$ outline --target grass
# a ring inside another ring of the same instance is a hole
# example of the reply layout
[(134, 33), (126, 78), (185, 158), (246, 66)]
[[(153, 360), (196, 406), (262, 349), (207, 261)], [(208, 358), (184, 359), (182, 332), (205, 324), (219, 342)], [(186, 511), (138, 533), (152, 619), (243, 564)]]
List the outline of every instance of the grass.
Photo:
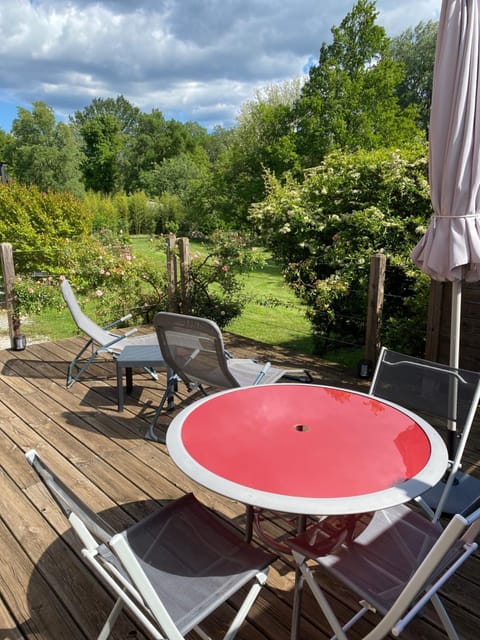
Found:
[[(285, 282), (278, 264), (268, 255), (265, 267), (241, 276), (248, 302), (241, 316), (229, 323), (226, 330), (239, 335), (269, 344), (282, 346), (300, 353), (313, 354), (314, 350), (310, 324), (306, 317), (306, 308), (295, 296), (293, 292)], [(40, 339), (56, 340), (70, 337), (78, 333), (67, 309), (63, 310), (48, 310), (36, 316), (23, 325), (22, 329), (30, 343)], [(159, 268), (164, 268), (166, 260), (163, 245), (160, 241), (153, 241), (147, 236), (134, 236), (131, 241), (133, 254), (158, 263)], [(330, 360), (347, 364), (356, 363), (360, 360), (362, 354), (339, 351), (323, 356)], [(191, 253), (204, 251), (200, 241), (190, 241)], [(8, 332), (0, 327), (0, 336)], [(87, 306), (85, 310), (87, 314), (92, 313)]]
[[(306, 308), (296, 297), (284, 280), (279, 266), (267, 253), (267, 263), (263, 268), (251, 273), (244, 274), (241, 279), (248, 302), (241, 316), (229, 323), (226, 330), (241, 336), (274, 345), (280, 345), (296, 351), (309, 354), (313, 353), (313, 340), (311, 336), (311, 326), (305, 315)], [(133, 254), (154, 261), (159, 261), (159, 266), (164, 266), (166, 259), (164, 250), (160, 243), (151, 240), (147, 235), (134, 236), (131, 242)], [(191, 255), (197, 252), (201, 254), (205, 253), (202, 241), (190, 240)]]
[(246, 274), (242, 277), (245, 288), (245, 292), (249, 300), (241, 316), (230, 322), (226, 329), (236, 334), (270, 344), (283, 346), (302, 353), (313, 354), (313, 340), (311, 334), (311, 326), (306, 317), (306, 308), (295, 296), (284, 280), (279, 266), (269, 259), (266, 266), (262, 269), (252, 273)]

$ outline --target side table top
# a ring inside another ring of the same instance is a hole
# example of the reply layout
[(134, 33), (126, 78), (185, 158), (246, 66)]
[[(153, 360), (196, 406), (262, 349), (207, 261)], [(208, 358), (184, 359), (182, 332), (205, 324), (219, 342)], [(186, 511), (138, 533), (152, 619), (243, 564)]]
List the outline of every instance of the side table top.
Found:
[(147, 366), (158, 367), (165, 366), (165, 362), (159, 346), (158, 344), (156, 345), (127, 345), (117, 357), (117, 364), (122, 367)]

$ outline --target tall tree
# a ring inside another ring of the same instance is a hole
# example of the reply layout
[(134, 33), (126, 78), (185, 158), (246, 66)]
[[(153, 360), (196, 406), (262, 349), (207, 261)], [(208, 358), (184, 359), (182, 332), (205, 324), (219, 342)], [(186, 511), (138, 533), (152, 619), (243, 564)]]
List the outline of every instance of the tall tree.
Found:
[(300, 95), (302, 82), (298, 79), (269, 86), (257, 92), (254, 99), (243, 104), (237, 120), (237, 124), (227, 145), (216, 161), (218, 197), (217, 201), (223, 212), (222, 217), (229, 223), (238, 227), (247, 224), (248, 208), (252, 203), (263, 199), (265, 193), (264, 174), (267, 170), (281, 176), (287, 171), (295, 171), (300, 167), (295, 146), (294, 128), (292, 124), (292, 107)]
[(418, 108), (419, 125), (426, 131), (428, 130), (431, 99), (432, 95), (433, 74), (437, 29), (438, 31), (438, 22), (429, 21), (419, 23), (414, 29), (410, 28), (391, 40), (391, 54), (394, 59), (405, 64), (405, 76), (396, 89), (400, 105), (405, 108), (413, 104)]
[(37, 101), (32, 103), (32, 111), (19, 106), (17, 118), (13, 122), (11, 135), (6, 142), (4, 149), (5, 159), (9, 165), (9, 170), (18, 181), (31, 185), (37, 185), (41, 190), (69, 191), (76, 195), (81, 195), (84, 191), (81, 170), (82, 155), (80, 150), (79, 141), (73, 129), (65, 123), (56, 121), (54, 111), (45, 102)]
[(321, 46), (318, 64), (311, 67), (308, 78), (297, 106), (297, 126), (299, 150), (307, 167), (317, 165), (332, 149), (355, 150), (360, 148), (369, 149), (401, 144), (418, 137), (419, 132), (416, 126), (414, 109), (405, 110), (400, 107), (396, 94), (396, 88), (403, 78), (403, 65), (389, 56), (389, 41), (383, 28), (376, 23), (378, 13), (374, 2), (370, 0), (359, 0), (338, 27), (332, 27), (333, 40), (331, 44), (325, 43)]
[(138, 125), (140, 110), (127, 101), (123, 96), (119, 96), (115, 99), (111, 98), (103, 99), (97, 98), (81, 111), (77, 111), (71, 121), (82, 137), (85, 156), (83, 167), (86, 188), (105, 193), (113, 193), (124, 187), (122, 169), (123, 156), (129, 136), (134, 134)]
[(154, 109), (150, 114), (143, 113), (139, 115), (137, 125), (133, 133), (128, 137), (122, 157), (122, 170), (125, 176), (124, 187), (128, 193), (143, 188), (149, 193), (158, 193), (158, 188), (150, 189), (154, 183), (156, 169), (166, 160), (184, 153), (194, 153), (197, 147), (201, 148), (207, 145), (208, 135), (207, 131), (197, 123), (183, 123), (173, 120), (166, 120), (159, 110)]

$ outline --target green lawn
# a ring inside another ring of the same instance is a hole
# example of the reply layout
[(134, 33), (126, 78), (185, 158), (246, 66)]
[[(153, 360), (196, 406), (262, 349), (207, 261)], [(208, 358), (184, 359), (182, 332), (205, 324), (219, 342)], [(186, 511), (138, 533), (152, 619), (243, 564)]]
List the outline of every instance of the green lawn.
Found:
[[(305, 353), (313, 353), (313, 344), (309, 322), (305, 316), (305, 308), (295, 296), (293, 292), (284, 281), (280, 267), (267, 255), (267, 263), (265, 267), (252, 273), (244, 274), (242, 278), (249, 301), (241, 316), (228, 324), (227, 330), (245, 337), (259, 340), (268, 344), (281, 345)], [(135, 236), (131, 241), (133, 254), (159, 262), (159, 266), (163, 267), (166, 261), (163, 243), (151, 239), (147, 236)], [(200, 241), (190, 240), (190, 253), (204, 253), (204, 247)]]
[[(285, 346), (299, 352), (313, 353), (313, 342), (311, 338), (310, 325), (305, 316), (305, 309), (284, 281), (279, 266), (268, 256), (267, 264), (262, 268), (242, 276), (248, 301), (243, 313), (226, 327), (228, 331), (269, 344)], [(40, 339), (60, 339), (70, 337), (78, 333), (67, 309), (59, 311), (47, 310), (43, 313), (28, 319), (23, 326), (23, 330), (29, 342)], [(158, 240), (152, 240), (147, 236), (136, 236), (131, 239), (132, 253), (158, 263), (159, 269), (164, 269), (166, 261), (164, 243)], [(203, 252), (202, 244), (198, 241), (190, 241), (191, 253)], [(0, 335), (8, 333), (4, 329), (0, 329)], [(84, 310), (89, 313), (88, 305)]]
[(241, 316), (230, 322), (226, 329), (234, 333), (270, 344), (284, 346), (303, 353), (313, 353), (313, 342), (311, 336), (310, 324), (305, 315), (306, 309), (295, 296), (292, 291), (284, 281), (280, 268), (270, 259), (264, 268), (255, 272), (246, 274), (242, 277), (249, 300)]

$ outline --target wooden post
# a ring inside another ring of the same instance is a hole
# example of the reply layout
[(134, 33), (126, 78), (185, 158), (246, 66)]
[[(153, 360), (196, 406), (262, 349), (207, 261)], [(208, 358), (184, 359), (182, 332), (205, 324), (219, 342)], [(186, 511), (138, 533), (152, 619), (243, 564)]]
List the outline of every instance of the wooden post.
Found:
[(429, 294), (428, 307), (426, 340), (425, 353), (425, 358), (432, 361), (439, 361), (440, 341), (440, 330), (443, 304), (445, 287), (444, 283), (435, 280), (431, 280)]
[(178, 240), (180, 267), (181, 297), (180, 309), (182, 313), (187, 314), (191, 313), (189, 284), (190, 280), (190, 262), (189, 239), (184, 237)]
[(9, 332), (12, 350), (15, 347), (15, 337), (20, 333), (20, 322), (15, 313), (15, 308), (14, 285), (15, 275), (12, 245), (8, 243), (0, 243), (0, 258), (3, 277), (3, 282), (5, 298), (5, 305), (7, 313)]
[(384, 299), (384, 288), (386, 265), (386, 256), (383, 254), (377, 254), (371, 257), (369, 280), (368, 302), (367, 313), (365, 348), (365, 360), (373, 367), (376, 361), (380, 345), (380, 328)]
[(170, 234), (166, 242), (167, 267), (168, 293), (168, 310), (171, 312), (178, 312), (177, 293), (177, 280), (176, 247), (176, 235)]

